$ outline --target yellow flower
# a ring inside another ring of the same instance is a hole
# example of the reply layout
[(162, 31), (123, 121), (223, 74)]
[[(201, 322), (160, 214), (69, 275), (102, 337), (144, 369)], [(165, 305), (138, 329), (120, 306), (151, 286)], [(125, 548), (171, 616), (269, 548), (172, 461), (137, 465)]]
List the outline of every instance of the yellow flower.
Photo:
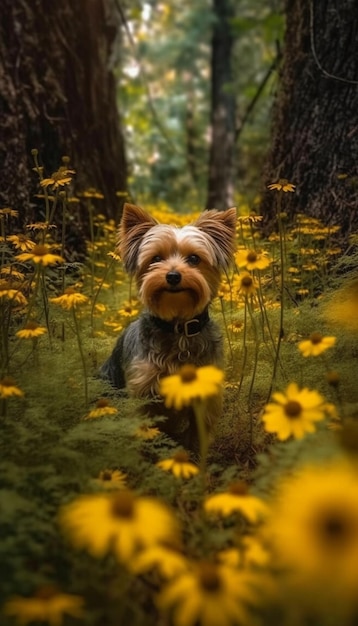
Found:
[(10, 281), (2, 280), (0, 282), (0, 299), (9, 300), (13, 303), (23, 306), (27, 305), (27, 299), (19, 289), (16, 289), (11, 286), (12, 284)]
[(19, 214), (18, 211), (14, 210), (10, 208), (6, 207), (7, 208), (0, 209), (0, 216), (4, 216), (7, 218), (12, 217), (17, 218)]
[(130, 564), (130, 570), (135, 574), (141, 574), (155, 570), (157, 570), (164, 579), (169, 580), (176, 577), (189, 569), (189, 563), (182, 553), (170, 546), (158, 544), (149, 547), (138, 554)]
[(134, 317), (138, 314), (139, 310), (139, 309), (129, 304), (125, 305), (123, 308), (118, 311), (118, 314), (123, 317), (128, 318)]
[(233, 626), (233, 624), (251, 624), (246, 603), (257, 603), (260, 596), (252, 587), (255, 580), (254, 575), (225, 566), (204, 561), (197, 563), (193, 571), (184, 572), (164, 587), (157, 599), (157, 606), (161, 612), (170, 613), (172, 626), (193, 626), (197, 624), (201, 626)]
[(62, 508), (59, 519), (61, 525), (74, 545), (79, 548), (86, 548), (94, 557), (101, 558), (111, 550), (121, 562), (129, 562), (135, 556), (138, 551), (163, 541), (176, 544), (179, 537), (178, 524), (172, 512), (164, 504), (150, 497), (137, 497), (131, 492), (126, 490), (105, 494), (83, 496)]
[[(272, 514), (265, 529), (266, 537), (271, 543), (276, 561), (282, 567), (292, 584), (302, 587), (304, 599), (308, 594), (311, 602), (320, 602), (329, 611), (338, 607), (347, 609), (347, 602), (356, 607), (356, 600), (358, 596), (358, 475), (357, 466), (337, 461), (328, 464), (309, 466), (298, 471), (296, 475), (281, 482), (272, 505)], [(331, 623), (341, 623), (332, 619)]]
[(235, 513), (241, 513), (250, 523), (257, 523), (261, 518), (267, 514), (268, 508), (266, 504), (259, 498), (249, 494), (247, 485), (241, 481), (237, 481), (230, 486), (228, 491), (212, 495), (207, 497), (204, 502), (204, 510), (208, 513), (215, 513), (225, 517)]
[(139, 427), (139, 428), (135, 430), (134, 435), (139, 438), (141, 438), (145, 440), (151, 440), (155, 438), (161, 434), (161, 431), (156, 427), (151, 427), (144, 424)]
[(263, 567), (269, 564), (270, 556), (268, 551), (259, 540), (255, 537), (248, 535), (241, 538), (239, 547), (230, 548), (220, 551), (217, 555), (219, 562), (234, 568), (242, 567), (259, 566)]
[(117, 414), (118, 410), (114, 407), (110, 405), (108, 401), (104, 398), (100, 398), (102, 399), (97, 400), (95, 407), (91, 410), (89, 412), (83, 419), (95, 419), (106, 416), (111, 415)]
[(42, 187), (46, 187), (50, 186), (54, 189), (70, 184), (72, 180), (72, 175), (76, 172), (64, 166), (61, 166), (56, 172), (54, 172), (50, 178), (46, 178), (39, 182)]
[(267, 268), (270, 264), (271, 260), (268, 256), (267, 252), (258, 251), (250, 249), (246, 249), (244, 250), (238, 250), (235, 254), (235, 261), (238, 267), (246, 267), (247, 270), (262, 270)]
[(101, 193), (96, 189), (92, 187), (84, 191), (83, 193), (77, 195), (87, 198), (104, 199), (104, 195)]
[(294, 192), (295, 190), (296, 185), (295, 185), (291, 183), (286, 179), (279, 179), (276, 183), (272, 183), (267, 186), (269, 190), (276, 190), (286, 192)]
[(189, 457), (186, 451), (179, 451), (174, 454), (172, 458), (167, 459), (157, 462), (156, 465), (160, 468), (171, 473), (178, 478), (188, 478), (195, 475), (199, 473), (199, 468), (195, 465), (189, 461)]
[(257, 290), (258, 286), (257, 282), (252, 275), (247, 272), (243, 272), (243, 273), (239, 275), (237, 284), (238, 288), (238, 292), (246, 296), (254, 295)]
[(197, 368), (193, 365), (188, 364), (183, 366), (179, 369), (177, 374), (163, 378), (160, 382), (160, 394), (165, 398), (165, 404), (168, 408), (173, 407), (178, 410), (186, 406), (191, 404), (198, 399), (204, 400), (219, 394), (222, 387), (224, 377), (224, 373), (214, 366), (205, 366)]
[(330, 336), (324, 337), (321, 333), (317, 332), (313, 332), (310, 336), (308, 340), (304, 340), (298, 343), (298, 347), (300, 351), (304, 357), (313, 356), (317, 356), (324, 352), (329, 348), (335, 345), (336, 341), (336, 337)]
[(100, 472), (98, 478), (92, 480), (93, 483), (105, 489), (116, 489), (125, 488), (127, 475), (119, 470), (113, 470), (107, 469)]
[(9, 235), (7, 238), (8, 242), (9, 241), (13, 244), (15, 248), (22, 251), (23, 252), (31, 251), (36, 245), (36, 243), (34, 242), (25, 235), (24, 234), (20, 234), (18, 235)]
[(25, 597), (15, 596), (6, 602), (3, 609), (5, 614), (16, 618), (19, 624), (23, 626), (32, 622), (46, 622), (53, 626), (61, 626), (65, 614), (78, 618), (83, 618), (83, 600), (80, 596), (64, 594), (51, 587), (44, 587), (39, 589), (36, 595), (32, 597)]
[(20, 397), (24, 395), (23, 391), (17, 387), (13, 378), (9, 376), (6, 376), (0, 380), (0, 398), (3, 399), (14, 396), (18, 396)]
[(237, 320), (233, 320), (232, 322), (228, 324), (228, 328), (232, 333), (236, 334), (242, 331), (244, 326), (243, 322)]
[(28, 321), (24, 328), (16, 332), (16, 336), (20, 338), (27, 339), (31, 339), (36, 338), (42, 335), (47, 332), (46, 328), (37, 324), (37, 323), (33, 321)]
[(66, 310), (70, 310), (77, 307), (87, 303), (89, 299), (88, 297), (78, 292), (72, 287), (68, 287), (62, 296), (52, 298), (48, 299), (55, 304), (60, 306)]
[(297, 383), (290, 383), (285, 393), (277, 392), (273, 394), (274, 403), (267, 404), (262, 418), (267, 432), (277, 434), (278, 439), (283, 440), (287, 439), (292, 435), (298, 439), (302, 438), (306, 432), (315, 432), (315, 422), (322, 420), (325, 416), (326, 407), (324, 398), (316, 391), (307, 388), (299, 389)]
[(331, 298), (327, 299), (327, 301), (324, 305), (323, 311), (325, 319), (334, 324), (356, 333), (358, 332), (358, 278), (350, 281), (341, 288), (336, 290)]
[(17, 261), (24, 262), (31, 261), (36, 264), (40, 264), (45, 266), (58, 263), (62, 263), (65, 261), (61, 256), (51, 253), (50, 249), (45, 245), (40, 244), (36, 244), (31, 252), (25, 252), (20, 254), (15, 257)]

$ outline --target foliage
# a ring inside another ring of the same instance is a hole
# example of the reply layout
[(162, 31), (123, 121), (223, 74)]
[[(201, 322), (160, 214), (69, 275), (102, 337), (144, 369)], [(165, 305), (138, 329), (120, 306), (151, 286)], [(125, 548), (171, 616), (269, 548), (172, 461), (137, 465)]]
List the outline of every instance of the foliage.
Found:
[[(120, 86), (118, 96), (124, 116), (129, 159), (132, 164), (130, 187), (135, 200), (144, 203), (163, 200), (177, 211), (187, 211), (191, 206), (205, 207), (208, 169), (208, 149), (210, 141), (210, 78), (211, 32), (215, 17), (211, 3), (207, 0), (195, 3), (182, 2), (179, 12), (175, 2), (148, 2), (138, 6), (127, 8), (127, 29), (123, 36), (124, 62), (119, 73)], [(236, 70), (234, 85), (227, 87), (236, 91), (238, 106), (237, 136), (236, 191), (251, 197), (256, 194), (264, 152), (262, 147), (268, 142), (269, 118), (275, 83), (275, 69), (278, 43), (282, 39), (283, 19), (279, 7), (258, 1), (234, 0), (237, 16), (233, 21), (232, 28), (236, 38), (233, 64)]]

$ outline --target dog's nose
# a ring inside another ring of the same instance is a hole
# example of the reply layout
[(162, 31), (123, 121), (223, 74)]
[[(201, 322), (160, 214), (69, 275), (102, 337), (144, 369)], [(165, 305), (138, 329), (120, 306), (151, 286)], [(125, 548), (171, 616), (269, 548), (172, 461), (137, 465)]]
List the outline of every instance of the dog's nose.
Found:
[(169, 285), (174, 286), (178, 285), (179, 284), (181, 280), (181, 276), (180, 272), (175, 270), (170, 270), (166, 275), (166, 280)]

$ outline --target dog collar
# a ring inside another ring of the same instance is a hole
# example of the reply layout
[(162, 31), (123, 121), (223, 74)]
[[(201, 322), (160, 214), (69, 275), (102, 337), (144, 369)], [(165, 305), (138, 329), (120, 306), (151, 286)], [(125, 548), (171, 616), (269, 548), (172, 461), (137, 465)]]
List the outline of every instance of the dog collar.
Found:
[(198, 315), (194, 318), (190, 320), (184, 321), (177, 321), (179, 322), (162, 320), (161, 318), (152, 316), (151, 319), (156, 326), (160, 329), (166, 332), (170, 332), (175, 334), (184, 335), (187, 337), (192, 337), (198, 335), (202, 330), (210, 319), (209, 316), (208, 309), (205, 309), (202, 313)]

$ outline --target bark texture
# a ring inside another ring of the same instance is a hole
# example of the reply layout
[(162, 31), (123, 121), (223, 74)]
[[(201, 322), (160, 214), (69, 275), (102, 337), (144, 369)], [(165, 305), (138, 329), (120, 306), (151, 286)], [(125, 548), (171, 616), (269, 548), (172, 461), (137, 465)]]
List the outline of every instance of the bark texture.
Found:
[(210, 150), (209, 163), (208, 191), (206, 208), (224, 210), (233, 205), (233, 166), (235, 135), (236, 99), (233, 87), (232, 58), (232, 50), (234, 43), (234, 39), (231, 28), (230, 21), (234, 16), (234, 9), (232, 0), (213, 0), (213, 8), (215, 20), (214, 24), (212, 42), (211, 75), (211, 123), (212, 137)]
[(116, 102), (116, 90), (114, 78), (109, 66), (110, 56), (118, 25), (111, 19), (109, 0), (83, 0), (55, 2), (48, 0), (2, 0), (0, 30), (0, 162), (2, 173), (0, 196), (1, 203), (18, 210), (27, 217), (36, 212), (34, 194), (37, 190), (37, 178), (32, 171), (33, 163), (30, 149), (37, 148), (47, 177), (60, 166), (62, 155), (68, 155), (76, 172), (76, 192), (90, 186), (98, 188), (105, 196), (107, 216), (115, 216), (118, 204), (115, 192), (126, 188), (126, 165), (123, 142)]
[[(358, 227), (357, 201), (358, 197), (358, 12), (356, 0), (286, 0), (287, 21), (283, 62), (280, 74), (280, 86), (274, 111), (272, 142), (264, 174), (264, 186), (282, 177), (297, 185), (296, 194), (287, 194), (286, 200), (292, 212), (302, 212), (321, 219), (327, 224), (339, 224), (345, 236)], [(261, 210), (268, 221), (272, 217), (276, 194), (265, 191)]]

